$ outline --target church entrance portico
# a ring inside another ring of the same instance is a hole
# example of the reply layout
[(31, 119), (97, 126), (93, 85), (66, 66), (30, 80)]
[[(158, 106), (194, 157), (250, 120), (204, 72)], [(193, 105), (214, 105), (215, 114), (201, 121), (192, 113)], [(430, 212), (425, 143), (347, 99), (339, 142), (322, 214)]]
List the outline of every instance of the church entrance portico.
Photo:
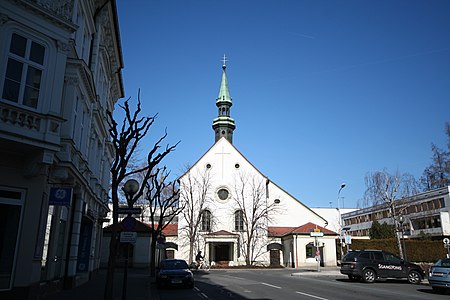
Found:
[(234, 244), (230, 242), (226, 243), (222, 243), (221, 242), (217, 243), (214, 243), (210, 244), (210, 257), (211, 261), (220, 262), (225, 262), (234, 261)]
[(238, 245), (239, 235), (235, 234), (223, 230), (221, 231), (215, 232), (204, 236), (205, 240), (206, 251), (207, 259), (212, 262), (223, 264), (230, 265), (230, 262), (237, 262), (238, 254)]

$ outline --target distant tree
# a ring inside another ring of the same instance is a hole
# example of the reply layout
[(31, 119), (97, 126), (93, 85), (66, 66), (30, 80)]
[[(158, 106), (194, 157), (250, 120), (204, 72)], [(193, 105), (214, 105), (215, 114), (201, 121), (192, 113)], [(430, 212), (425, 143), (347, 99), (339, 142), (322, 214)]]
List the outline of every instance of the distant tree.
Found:
[(199, 250), (200, 246), (199, 235), (199, 231), (201, 230), (202, 218), (202, 213), (208, 206), (211, 202), (212, 185), (211, 184), (211, 170), (207, 169), (195, 172), (188, 167), (186, 167), (186, 172), (180, 180), (181, 189), (180, 194), (180, 201), (184, 207), (184, 208), (180, 215), (186, 225), (179, 229), (187, 238), (189, 246), (189, 264), (191, 264), (193, 260), (195, 251)]
[(372, 222), (372, 225), (370, 229), (369, 228), (369, 233), (370, 239), (379, 239), (394, 238), (395, 236), (395, 227), (394, 225), (386, 224), (388, 223), (384, 222), (381, 224), (376, 220)]
[(368, 173), (365, 177), (366, 190), (364, 196), (364, 202), (365, 206), (372, 205), (385, 205), (388, 209), (389, 215), (392, 219), (395, 226), (395, 235), (397, 242), (397, 244), (401, 258), (404, 258), (400, 234), (400, 225), (397, 214), (396, 207), (396, 203), (397, 199), (405, 198), (418, 193), (418, 185), (413, 176), (407, 173), (401, 173), (397, 170), (394, 174), (390, 174), (385, 168), (383, 171), (377, 171), (372, 173)]
[[(114, 273), (119, 242), (118, 235), (119, 231), (118, 224), (118, 213), (120, 193), (120, 188), (126, 178), (131, 178), (137, 174), (143, 174), (143, 182), (146, 182), (155, 173), (155, 169), (167, 155), (175, 149), (177, 145), (168, 146), (160, 153), (161, 144), (168, 134), (166, 133), (157, 141), (149, 151), (142, 167), (136, 168), (133, 162), (139, 146), (153, 124), (157, 115), (150, 117), (141, 117), (142, 112), (140, 98), (140, 93), (138, 93), (138, 99), (136, 108), (133, 113), (128, 98), (123, 105), (118, 104), (124, 114), (123, 119), (120, 126), (114, 118), (112, 112), (107, 111), (107, 119), (109, 127), (111, 151), (113, 151), (113, 162), (110, 170), (111, 174), (111, 194), (113, 222), (109, 250), (109, 255), (106, 280), (105, 286), (104, 299), (109, 300), (113, 298), (113, 291)], [(127, 202), (130, 207), (143, 195), (146, 185), (142, 183), (137, 193), (127, 198)]]
[(233, 199), (237, 208), (233, 213), (235, 220), (235, 230), (240, 234), (240, 240), (241, 252), (245, 260), (247, 266), (252, 265), (253, 262), (264, 253), (266, 244), (261, 243), (261, 239), (267, 236), (267, 225), (270, 220), (270, 215), (276, 214), (278, 210), (276, 203), (267, 201), (267, 178), (247, 174), (240, 172), (236, 177), (234, 188)]
[(167, 172), (165, 167), (162, 168), (156, 167), (151, 174), (144, 182), (145, 188), (144, 199), (148, 201), (149, 222), (151, 229), (151, 246), (150, 275), (155, 276), (156, 267), (155, 263), (156, 259), (156, 247), (158, 238), (162, 237), (162, 232), (180, 213), (184, 207), (179, 205), (179, 190), (176, 181), (169, 181), (168, 179), (170, 172)]
[(424, 190), (430, 190), (450, 185), (450, 124), (446, 122), (445, 129), (448, 139), (447, 146), (447, 150), (441, 149), (433, 143), (431, 147), (432, 153), (432, 162), (424, 171), (422, 176), (420, 180), (423, 186)]

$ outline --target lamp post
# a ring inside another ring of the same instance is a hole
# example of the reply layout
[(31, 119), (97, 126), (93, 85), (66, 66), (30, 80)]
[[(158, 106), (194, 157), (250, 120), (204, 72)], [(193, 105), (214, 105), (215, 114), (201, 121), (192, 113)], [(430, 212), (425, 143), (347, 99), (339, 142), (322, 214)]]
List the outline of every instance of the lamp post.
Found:
[(404, 235), (404, 224), (405, 220), (403, 216), (404, 215), (400, 215), (399, 217), (399, 221), (401, 233), (401, 235), (403, 246), (403, 256), (405, 261), (407, 260), (406, 249)]
[(340, 208), (340, 193), (342, 189), (346, 187), (346, 183), (342, 183), (338, 191), (337, 200), (338, 219), (339, 229), (340, 244), (341, 252), (341, 256), (340, 258), (342, 262), (343, 254), (343, 250), (342, 231), (342, 224)]
[[(134, 194), (139, 190), (139, 184), (137, 180), (133, 179), (128, 179), (122, 188), (123, 192), (124, 191), (128, 206), (129, 207), (131, 208), (133, 206), (133, 202), (132, 202)], [(122, 290), (122, 300), (126, 300), (127, 288), (128, 266), (129, 255), (129, 251), (130, 243), (126, 243), (126, 253), (124, 269), (123, 287)]]

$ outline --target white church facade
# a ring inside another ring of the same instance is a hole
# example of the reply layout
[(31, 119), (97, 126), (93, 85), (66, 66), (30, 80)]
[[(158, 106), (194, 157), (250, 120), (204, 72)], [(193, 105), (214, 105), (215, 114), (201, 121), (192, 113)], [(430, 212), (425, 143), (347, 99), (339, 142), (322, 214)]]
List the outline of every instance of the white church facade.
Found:
[(176, 257), (192, 262), (199, 249), (208, 261), (218, 264), (233, 265), (280, 265), (294, 268), (317, 264), (316, 258), (325, 266), (336, 265), (336, 241), (338, 234), (331, 230), (327, 229), (328, 221), (284, 190), (259, 171), (233, 144), (234, 120), (230, 115), (232, 103), (228, 87), (225, 64), (224, 63), (219, 94), (216, 103), (218, 115), (213, 121), (213, 128), (216, 142), (206, 152), (180, 179), (180, 205), (184, 206), (183, 213), (178, 216), (178, 236), (170, 238), (177, 246)]

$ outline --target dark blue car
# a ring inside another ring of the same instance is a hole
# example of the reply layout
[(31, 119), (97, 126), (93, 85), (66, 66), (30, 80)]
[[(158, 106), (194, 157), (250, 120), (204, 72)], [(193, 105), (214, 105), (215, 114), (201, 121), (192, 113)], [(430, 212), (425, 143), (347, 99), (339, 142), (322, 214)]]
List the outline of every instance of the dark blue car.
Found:
[(181, 287), (194, 288), (194, 279), (193, 274), (189, 268), (187, 263), (185, 260), (177, 259), (165, 259), (160, 262), (160, 266), (157, 275), (156, 280), (158, 288), (172, 286), (177, 287)]

